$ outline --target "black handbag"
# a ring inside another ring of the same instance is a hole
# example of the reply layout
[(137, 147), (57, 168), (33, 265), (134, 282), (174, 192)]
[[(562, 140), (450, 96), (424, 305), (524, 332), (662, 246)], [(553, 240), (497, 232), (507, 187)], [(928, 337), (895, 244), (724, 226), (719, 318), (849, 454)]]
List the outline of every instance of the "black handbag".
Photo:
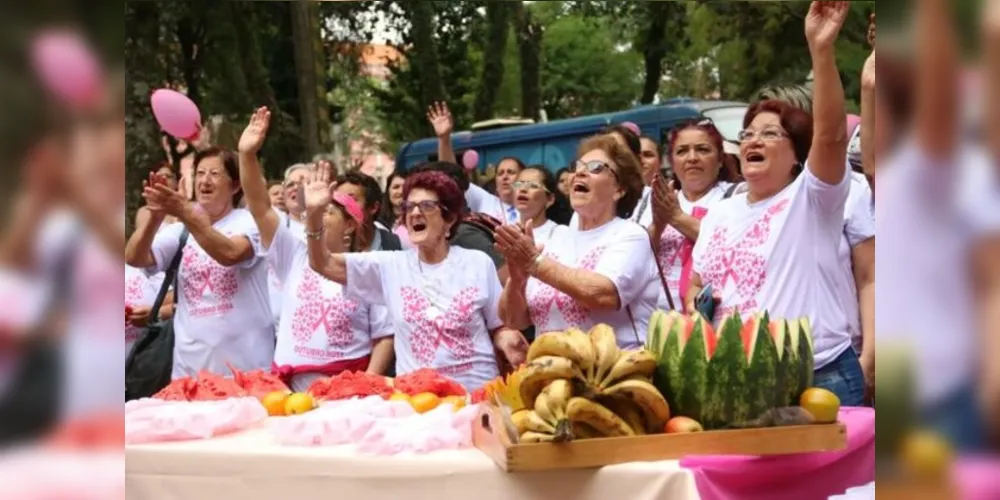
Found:
[(64, 314), (68, 302), (72, 282), (71, 278), (76, 252), (84, 230), (82, 226), (75, 228), (56, 262), (54, 272), (55, 286), (46, 309), (45, 319), (17, 350), (18, 361), (9, 381), (0, 394), (0, 449), (41, 438), (57, 424), (61, 413), (65, 387), (63, 358), (60, 344), (48, 333), (53, 324), (51, 318)]
[(178, 269), (189, 234), (186, 228), (181, 235), (178, 249), (166, 271), (165, 278), (150, 312), (150, 318), (146, 333), (135, 343), (126, 360), (125, 375), (125, 391), (126, 401), (151, 397), (170, 384), (173, 366), (173, 353), (175, 341), (172, 318), (167, 320), (159, 321), (159, 313), (169, 289), (173, 284), (176, 294), (178, 289), (176, 285)]

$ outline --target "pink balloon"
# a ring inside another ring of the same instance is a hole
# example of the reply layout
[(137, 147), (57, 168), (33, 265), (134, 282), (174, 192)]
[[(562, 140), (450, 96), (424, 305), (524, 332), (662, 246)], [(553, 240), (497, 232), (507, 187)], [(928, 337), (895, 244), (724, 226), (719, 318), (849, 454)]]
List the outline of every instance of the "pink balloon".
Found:
[(623, 122), (621, 125), (631, 131), (637, 136), (641, 136), (641, 131), (639, 127), (635, 123), (631, 122)]
[(151, 95), (151, 104), (155, 118), (163, 130), (175, 138), (187, 141), (196, 140), (200, 133), (201, 117), (199, 109), (191, 99), (179, 92), (169, 89), (158, 89)]
[(103, 77), (98, 59), (84, 39), (72, 32), (52, 31), (40, 35), (34, 40), (31, 51), (32, 60), (35, 70), (44, 86), (59, 99), (72, 106), (85, 106), (93, 104), (100, 97)]
[(480, 158), (479, 154), (474, 150), (467, 150), (463, 155), (463, 165), (466, 169), (470, 171), (475, 170), (478, 166)]

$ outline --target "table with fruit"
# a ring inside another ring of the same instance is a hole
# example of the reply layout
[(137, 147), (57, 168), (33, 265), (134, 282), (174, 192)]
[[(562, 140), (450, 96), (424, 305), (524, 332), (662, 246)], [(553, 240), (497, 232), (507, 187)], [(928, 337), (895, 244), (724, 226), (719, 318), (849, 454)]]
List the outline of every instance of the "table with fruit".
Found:
[[(541, 335), (532, 345), (525, 365), (469, 394), (462, 386), (432, 370), (422, 370), (393, 379), (351, 371), (316, 381), (306, 393), (292, 393), (269, 373), (235, 371), (232, 380), (209, 374), (176, 381), (153, 399), (128, 403), (126, 413), (128, 498), (161, 498), (157, 492), (172, 491), (179, 498), (216, 498), (222, 494), (250, 499), (326, 490), (368, 498), (470, 497), (484, 498), (604, 498), (611, 494), (623, 498), (727, 498), (711, 494), (711, 465), (690, 465), (699, 459), (611, 462), (598, 473), (593, 469), (572, 469), (572, 459), (565, 459), (567, 470), (529, 474), (505, 473), (472, 438), (487, 414), (502, 415), (512, 447), (539, 450), (571, 449), (579, 444), (661, 439), (665, 435), (711, 435), (736, 430), (810, 426), (837, 421), (847, 425), (848, 448), (843, 452), (818, 454), (816, 476), (842, 455), (853, 455), (858, 467), (847, 467), (821, 483), (830, 496), (875, 479), (867, 457), (874, 454), (874, 412), (841, 408), (832, 393), (812, 387), (812, 343), (807, 321), (770, 320), (765, 313), (744, 321), (735, 316), (724, 321), (718, 333), (702, 317), (658, 312), (651, 318), (647, 346), (635, 351), (619, 350), (612, 328), (600, 324), (588, 332), (573, 329)], [(806, 455), (787, 457), (801, 465)]]

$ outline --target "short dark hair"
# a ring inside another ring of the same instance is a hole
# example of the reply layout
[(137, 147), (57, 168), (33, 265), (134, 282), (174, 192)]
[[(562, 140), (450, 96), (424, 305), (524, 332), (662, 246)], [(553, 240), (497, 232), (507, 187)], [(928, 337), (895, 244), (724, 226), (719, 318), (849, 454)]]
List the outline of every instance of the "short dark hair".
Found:
[(631, 129), (621, 124), (616, 124), (605, 127), (600, 134), (607, 135), (617, 134), (622, 136), (625, 140), (628, 150), (638, 158), (641, 156), (641, 146), (640, 137)]
[(782, 126), (788, 133), (794, 148), (797, 160), (801, 165), (805, 165), (812, 145), (813, 137), (813, 118), (811, 114), (789, 102), (781, 100), (765, 100), (752, 105), (745, 114), (743, 125), (745, 130), (760, 113), (772, 113), (778, 115)]
[(429, 172), (439, 172), (444, 174), (451, 178), (456, 183), (460, 190), (464, 193), (470, 188), (470, 179), (465, 169), (455, 163), (435, 161), (421, 164), (414, 167), (407, 172), (407, 178), (420, 173)]
[[(230, 179), (239, 186), (240, 184), (240, 176), (237, 155), (230, 151), (219, 147), (211, 147), (204, 150), (196, 151), (194, 159), (194, 169), (196, 170), (202, 161), (211, 158), (219, 158), (222, 162), (225, 170)], [(232, 198), (232, 206), (235, 208), (239, 207), (243, 197), (242, 189), (238, 187)]]
[(410, 192), (414, 189), (422, 189), (433, 192), (438, 196), (443, 216), (446, 220), (454, 222), (447, 236), (449, 240), (453, 238), (459, 226), (463, 221), (466, 210), (466, 202), (464, 192), (459, 187), (453, 178), (440, 171), (428, 170), (409, 175), (403, 189), (404, 199), (408, 199)]
[(336, 180), (338, 185), (347, 184), (358, 186), (363, 189), (365, 198), (364, 203), (365, 212), (370, 214), (376, 207), (380, 206), (382, 199), (382, 191), (377, 180), (370, 176), (356, 171), (350, 171), (339, 176)]

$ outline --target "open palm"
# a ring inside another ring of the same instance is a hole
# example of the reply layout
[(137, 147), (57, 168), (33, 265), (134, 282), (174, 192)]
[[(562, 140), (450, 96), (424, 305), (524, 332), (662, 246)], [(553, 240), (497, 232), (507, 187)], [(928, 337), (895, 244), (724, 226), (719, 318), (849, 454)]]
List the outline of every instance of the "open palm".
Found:
[(831, 2), (827, 1), (813, 1), (805, 22), (805, 32), (808, 43), (813, 47), (830, 47), (835, 43), (844, 24), (850, 9), (850, 2), (842, 1)]
[(310, 213), (315, 213), (326, 209), (331, 204), (333, 187), (331, 184), (332, 168), (328, 162), (320, 162), (313, 171), (310, 178), (304, 187), (304, 194), (306, 210)]
[(267, 134), (270, 122), (270, 112), (265, 106), (257, 109), (251, 117), (248, 125), (244, 131), (239, 141), (238, 147), (239, 153), (252, 154), (256, 154), (262, 147)]
[(454, 126), (454, 122), (447, 104), (442, 102), (438, 102), (428, 107), (427, 118), (432, 126), (437, 137), (442, 137), (452, 133)]

